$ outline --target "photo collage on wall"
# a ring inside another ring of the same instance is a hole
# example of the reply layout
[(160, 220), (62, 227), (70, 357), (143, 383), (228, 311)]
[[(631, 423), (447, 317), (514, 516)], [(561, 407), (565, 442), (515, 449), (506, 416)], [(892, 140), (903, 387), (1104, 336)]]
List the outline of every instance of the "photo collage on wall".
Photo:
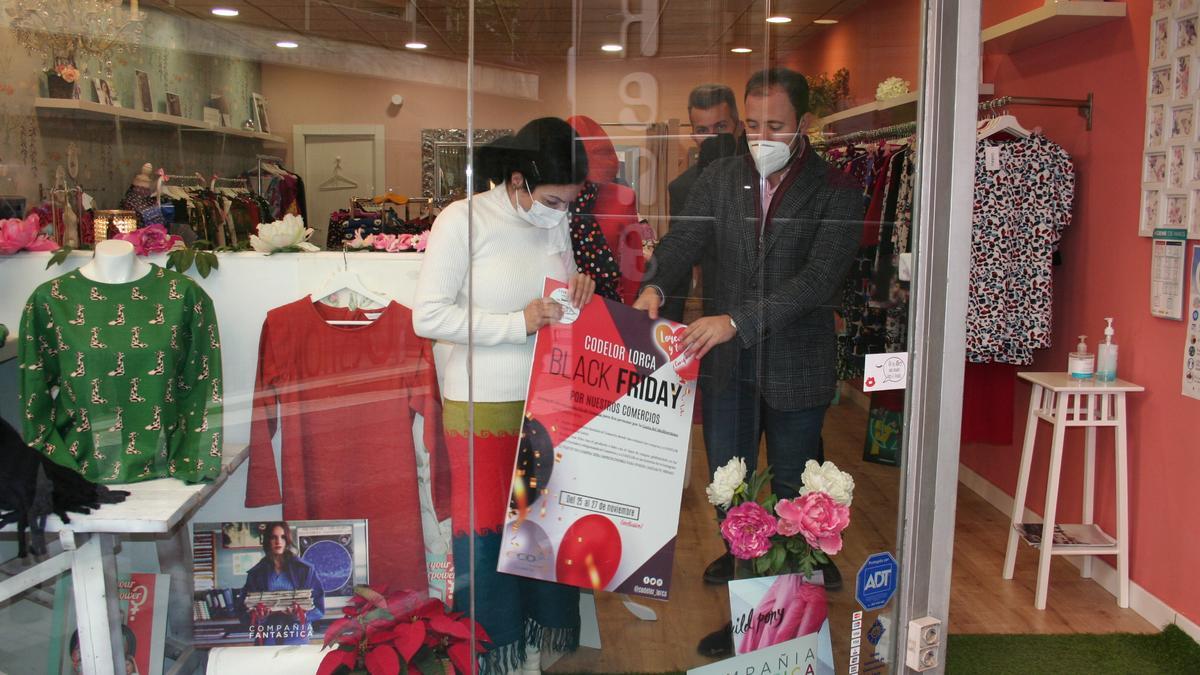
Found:
[(1197, 108), (1200, 96), (1200, 0), (1154, 0), (1147, 91), (1146, 131), (1142, 167), (1139, 236), (1151, 236), (1155, 228), (1182, 228), (1188, 230), (1189, 238), (1200, 239), (1200, 115)]

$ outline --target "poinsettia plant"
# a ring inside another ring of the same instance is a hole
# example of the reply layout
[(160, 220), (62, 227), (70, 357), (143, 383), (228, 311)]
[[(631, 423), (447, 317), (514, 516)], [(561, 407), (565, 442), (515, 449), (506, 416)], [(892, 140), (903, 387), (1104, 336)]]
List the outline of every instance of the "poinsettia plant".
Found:
[[(415, 591), (379, 592), (367, 586), (358, 586), (352, 599), (343, 609), (344, 616), (326, 628), (324, 646), (331, 649), (322, 660), (316, 675), (390, 675), (415, 671), (425, 675), (452, 675), (445, 665), (447, 658), (457, 673), (475, 673), (476, 654), (486, 651), (484, 644), (490, 641), (485, 631), (472, 620), (461, 613), (448, 611), (442, 602)], [(474, 651), (471, 645), (472, 636), (475, 640)]]
[(770, 483), (772, 474), (769, 466), (753, 473), (747, 481), (745, 461), (736, 457), (714, 472), (713, 482), (705, 489), (709, 502), (727, 510), (719, 528), (734, 557), (747, 562), (757, 575), (775, 575), (792, 572), (810, 575), (820, 565), (828, 563), (842, 549), (842, 532), (849, 524), (854, 482), (850, 474), (839, 470), (833, 462), (818, 463), (810, 459), (806, 464), (798, 497), (784, 500), (765, 489)]

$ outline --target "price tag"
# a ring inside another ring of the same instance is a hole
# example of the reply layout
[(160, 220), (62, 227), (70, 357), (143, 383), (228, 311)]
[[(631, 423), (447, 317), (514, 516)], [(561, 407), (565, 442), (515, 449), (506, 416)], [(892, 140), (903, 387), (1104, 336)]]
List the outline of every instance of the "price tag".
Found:
[(989, 146), (985, 148), (985, 166), (988, 171), (997, 171), (1001, 169), (1001, 159), (1000, 155), (1001, 149), (999, 146)]

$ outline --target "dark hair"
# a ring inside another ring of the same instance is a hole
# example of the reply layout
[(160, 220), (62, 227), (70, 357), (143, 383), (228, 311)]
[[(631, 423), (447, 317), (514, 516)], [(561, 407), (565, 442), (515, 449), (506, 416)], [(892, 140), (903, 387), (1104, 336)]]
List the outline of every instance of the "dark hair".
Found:
[(585, 147), (571, 126), (564, 120), (554, 117), (544, 117), (529, 122), (514, 135), (504, 136), (476, 150), (475, 174), (485, 181), (490, 180), (497, 184), (507, 181), (513, 172), (520, 172), (531, 191), (541, 184), (562, 185), (584, 183), (588, 174), (588, 162)]
[(261, 537), (261, 545), (265, 554), (270, 555), (270, 544), (271, 534), (274, 528), (278, 527), (283, 529), (286, 543), (285, 556), (290, 553), (293, 546), (293, 542), (290, 528), (287, 522), (283, 521), (276, 521), (267, 523)]
[(728, 104), (734, 120), (738, 120), (738, 107), (734, 92), (731, 87), (721, 84), (703, 84), (694, 88), (689, 95), (688, 102), (688, 112), (697, 109), (705, 110), (713, 108), (723, 103)]
[[(136, 656), (137, 648), (137, 638), (131, 628), (126, 624), (122, 622), (121, 627), (123, 638), (125, 654), (128, 657)], [(80, 639), (78, 629), (72, 633), (69, 643), (68, 654), (80, 649)]]
[(780, 66), (759, 71), (752, 75), (748, 81), (746, 87), (745, 96), (764, 96), (768, 94), (770, 89), (774, 87), (782, 88), (786, 93), (796, 113), (798, 119), (809, 111), (809, 87), (807, 81), (803, 75), (795, 71)]

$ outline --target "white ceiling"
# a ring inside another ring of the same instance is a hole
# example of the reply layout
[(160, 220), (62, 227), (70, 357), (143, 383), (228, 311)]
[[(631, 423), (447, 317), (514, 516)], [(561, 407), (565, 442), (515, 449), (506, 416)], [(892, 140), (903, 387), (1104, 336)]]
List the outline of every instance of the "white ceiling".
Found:
[[(727, 50), (742, 43), (761, 53), (768, 45), (776, 50), (793, 49), (826, 28), (812, 23), (815, 18), (842, 18), (865, 0), (776, 0), (771, 3), (772, 14), (784, 14), (794, 19), (790, 24), (772, 25), (765, 23), (765, 0), (574, 0), (476, 0), (476, 58), (479, 63), (529, 68), (564, 60), (574, 38), (572, 27), (577, 25), (580, 58), (604, 58), (599, 45), (619, 41), (623, 3), (637, 10), (644, 7), (652, 17), (657, 4), (658, 58), (674, 58), (719, 55), (737, 58)], [(405, 17), (415, 16), (416, 36), (430, 46), (424, 53), (461, 60), (467, 59), (468, 0), (336, 0), (144, 0), (142, 4), (216, 23), (229, 22), (293, 33), (302, 39), (305, 35), (400, 50), (413, 36), (414, 24)], [(629, 30), (627, 50), (635, 57), (641, 35), (638, 23)], [(237, 8), (241, 15), (232, 19), (214, 17), (210, 10), (216, 6)], [(579, 20), (572, 18), (578, 4)]]

